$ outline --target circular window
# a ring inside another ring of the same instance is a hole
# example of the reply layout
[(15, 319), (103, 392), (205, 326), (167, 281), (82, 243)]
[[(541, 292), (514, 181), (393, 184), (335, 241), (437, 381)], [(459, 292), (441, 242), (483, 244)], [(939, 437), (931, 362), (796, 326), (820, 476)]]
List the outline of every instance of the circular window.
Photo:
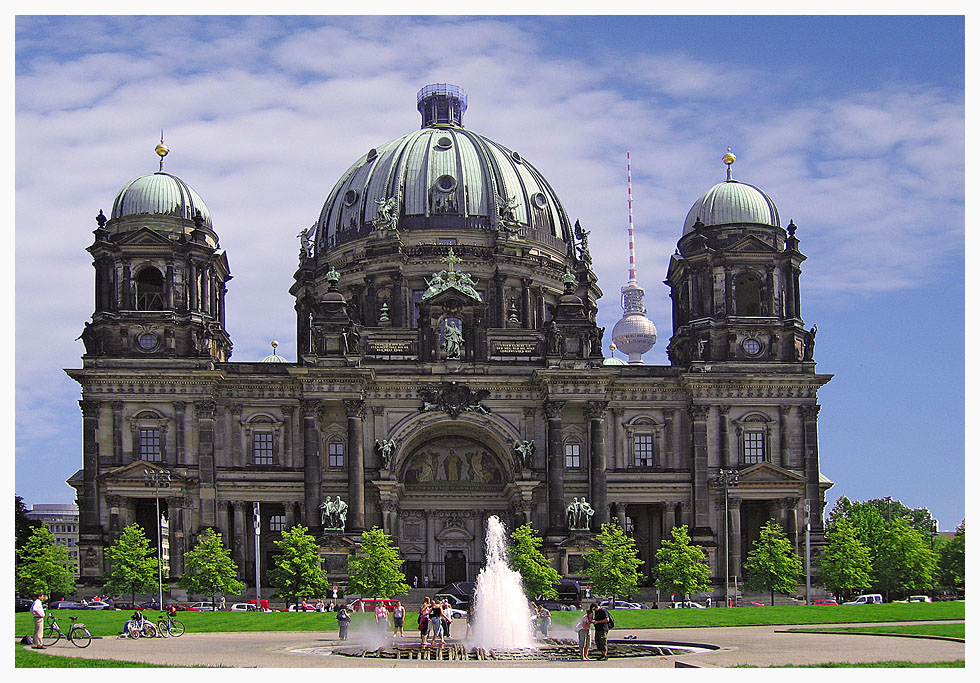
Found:
[(535, 206), (536, 206), (540, 209), (546, 208), (548, 204), (546, 196), (542, 192), (538, 192), (532, 195), (532, 200)]
[(366, 161), (373, 161), (378, 155), (378, 153), (376, 149), (373, 148), (368, 151), (366, 158)]
[(357, 190), (351, 189), (345, 193), (344, 198), (344, 204), (347, 206), (351, 206), (356, 203), (359, 196)]
[(442, 137), (437, 140), (436, 144), (436, 148), (444, 150), (451, 148), (453, 143), (450, 137)]
[(741, 346), (746, 354), (754, 356), (759, 354), (762, 349), (762, 345), (758, 340), (749, 338), (743, 341)]
[(453, 191), (456, 187), (456, 181), (451, 175), (441, 175), (436, 182), (436, 187), (443, 192), (448, 192)]
[(519, 163), (523, 160), (522, 159), (520, 155), (515, 151), (511, 153), (511, 157), (514, 162)]
[(147, 351), (151, 351), (156, 348), (159, 342), (159, 337), (154, 333), (148, 332), (139, 335), (136, 340), (137, 345), (140, 350)]

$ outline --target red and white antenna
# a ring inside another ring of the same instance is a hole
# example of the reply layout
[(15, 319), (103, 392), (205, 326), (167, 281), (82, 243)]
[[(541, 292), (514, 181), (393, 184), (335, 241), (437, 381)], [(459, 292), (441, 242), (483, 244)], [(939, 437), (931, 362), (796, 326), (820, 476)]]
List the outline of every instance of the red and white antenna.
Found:
[(634, 237), (632, 206), (631, 179), (630, 152), (627, 150), (627, 171), (628, 193), (629, 225), (628, 224), (629, 240), (629, 277), (628, 284), (633, 286), (637, 285), (635, 262)]

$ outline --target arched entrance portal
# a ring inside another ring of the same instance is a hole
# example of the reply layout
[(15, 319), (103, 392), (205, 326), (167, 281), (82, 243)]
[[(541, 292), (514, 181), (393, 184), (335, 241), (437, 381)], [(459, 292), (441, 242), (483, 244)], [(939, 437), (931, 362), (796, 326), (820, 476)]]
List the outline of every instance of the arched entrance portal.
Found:
[(474, 433), (463, 434), (432, 430), (428, 438), (416, 440), (407, 450), (397, 471), (399, 486), (398, 538), (409, 581), (414, 583), (415, 572), (419, 573), (419, 585), (438, 588), (453, 582), (474, 581), (483, 563), (486, 521), (490, 515), (497, 515), (509, 525), (513, 522), (513, 466), (495, 447)]

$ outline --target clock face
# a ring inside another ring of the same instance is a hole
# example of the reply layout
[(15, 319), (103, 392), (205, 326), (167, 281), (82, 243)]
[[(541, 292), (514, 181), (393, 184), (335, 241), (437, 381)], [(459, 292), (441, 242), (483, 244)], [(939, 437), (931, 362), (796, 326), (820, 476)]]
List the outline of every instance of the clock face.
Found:
[(158, 345), (159, 339), (156, 333), (148, 332), (142, 334), (137, 337), (137, 344), (140, 349), (144, 351), (151, 351)]
[(760, 353), (762, 347), (759, 341), (755, 339), (747, 339), (742, 342), (742, 347), (745, 353), (752, 356), (757, 355)]

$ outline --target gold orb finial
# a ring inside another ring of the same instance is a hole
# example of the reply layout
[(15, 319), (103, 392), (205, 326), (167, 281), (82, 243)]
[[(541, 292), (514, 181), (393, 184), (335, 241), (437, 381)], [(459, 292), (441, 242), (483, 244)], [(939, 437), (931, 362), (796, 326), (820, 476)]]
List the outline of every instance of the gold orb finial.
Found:
[(274, 340), (271, 343), (272, 348), (274, 349), (278, 347), (279, 343), (278, 341)]
[(725, 164), (729, 166), (735, 162), (736, 156), (731, 152), (731, 148), (729, 147), (726, 153), (723, 155), (722, 159)]
[(155, 147), (155, 151), (159, 157), (160, 167), (160, 171), (162, 172), (164, 157), (169, 153), (169, 149), (164, 143), (164, 136), (162, 128), (161, 131), (161, 136), (159, 144)]

